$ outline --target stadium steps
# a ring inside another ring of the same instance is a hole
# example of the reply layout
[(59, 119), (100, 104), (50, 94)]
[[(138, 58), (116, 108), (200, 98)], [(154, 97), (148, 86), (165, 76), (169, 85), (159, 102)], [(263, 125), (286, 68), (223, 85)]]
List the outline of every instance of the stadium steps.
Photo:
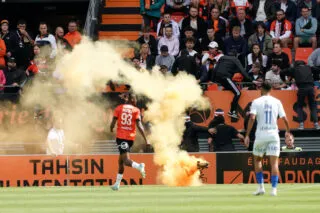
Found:
[(99, 27), (99, 40), (124, 40), (135, 41), (140, 35), (141, 26), (142, 22), (142, 17), (140, 14), (140, 0), (105, 0), (105, 4), (102, 10), (101, 15), (101, 23)]

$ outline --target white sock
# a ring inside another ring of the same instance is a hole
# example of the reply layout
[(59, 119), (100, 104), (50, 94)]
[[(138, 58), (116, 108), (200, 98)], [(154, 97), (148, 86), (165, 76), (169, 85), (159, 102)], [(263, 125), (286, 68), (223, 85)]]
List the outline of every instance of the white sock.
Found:
[(133, 161), (132, 164), (132, 168), (134, 168), (138, 170), (139, 170), (140, 166), (141, 165)]
[(120, 185), (123, 175), (124, 174), (117, 174), (116, 182), (115, 183), (116, 185)]
[(259, 184), (260, 189), (264, 189), (264, 183), (260, 183), (262, 184)]

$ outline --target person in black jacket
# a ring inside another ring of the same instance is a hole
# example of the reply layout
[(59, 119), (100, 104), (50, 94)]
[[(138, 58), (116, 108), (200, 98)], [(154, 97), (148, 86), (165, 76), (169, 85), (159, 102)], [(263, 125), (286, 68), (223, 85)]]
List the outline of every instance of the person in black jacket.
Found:
[[(183, 19), (182, 24), (182, 28), (180, 29), (184, 30), (187, 26), (189, 26), (193, 28), (195, 32), (195, 36), (197, 39), (204, 38), (206, 34), (206, 30), (207, 28), (206, 24), (204, 20), (198, 16), (198, 8), (194, 7), (196, 6), (191, 6), (189, 12), (189, 16)], [(183, 33), (181, 33), (182, 39), (183, 37)]]
[(302, 130), (304, 129), (303, 116), (303, 108), (306, 96), (308, 98), (309, 106), (311, 114), (311, 119), (314, 123), (314, 128), (318, 130), (320, 129), (318, 122), (317, 110), (317, 106), (315, 101), (314, 86), (314, 81), (311, 69), (310, 67), (306, 65), (304, 61), (297, 61), (295, 62), (295, 66), (293, 69), (289, 69), (288, 73), (295, 79), (295, 82), (298, 88), (297, 97), (298, 95), (298, 120), (300, 124), (298, 129)]
[(198, 131), (199, 132), (206, 132), (207, 130), (207, 128), (198, 126), (196, 125), (191, 121), (189, 116), (186, 116), (185, 119), (185, 131), (184, 131), (181, 145), (181, 149), (185, 150), (188, 152), (199, 152)]
[[(231, 103), (231, 107), (229, 113), (228, 111), (228, 116), (237, 119), (239, 118), (237, 112), (238, 103), (241, 93), (236, 84), (231, 80), (233, 77), (235, 73), (241, 73), (246, 80), (246, 82), (252, 82), (251, 78), (250, 77), (237, 58), (230, 56), (221, 56), (216, 64), (216, 65), (213, 72), (214, 73), (216, 82), (220, 83), (225, 89), (225, 90), (229, 90), (233, 92), (234, 93), (234, 97), (232, 102)], [(212, 75), (211, 78), (212, 80)]]
[(208, 51), (209, 49), (208, 45), (213, 41), (217, 42), (221, 51), (224, 52), (224, 43), (222, 39), (218, 37), (215, 36), (214, 30), (212, 26), (209, 26), (207, 30), (207, 34), (201, 41), (201, 50), (200, 52), (204, 51)]
[(152, 55), (155, 56), (156, 56), (158, 51), (157, 48), (157, 42), (154, 36), (152, 35), (150, 35), (150, 28), (147, 26), (143, 28), (143, 35), (138, 38), (137, 41), (140, 45), (144, 44), (145, 43), (149, 44), (149, 47)]
[(1, 37), (4, 41), (6, 45), (6, 53), (7, 59), (11, 57), (15, 57), (16, 52), (18, 47), (18, 40), (14, 32), (9, 31), (9, 22), (6, 20), (2, 20), (1, 23), (1, 30), (0, 35)]
[(229, 30), (231, 33), (234, 26), (239, 26), (241, 30), (240, 31), (240, 36), (244, 37), (247, 40), (254, 32), (254, 28), (251, 20), (247, 19), (246, 17), (246, 13), (244, 9), (238, 9), (237, 13), (237, 17), (233, 19), (230, 23), (229, 28)]
[(22, 87), (26, 78), (25, 70), (17, 69), (16, 64), (16, 59), (12, 57), (8, 59), (8, 67), (3, 70), (6, 78), (6, 86), (10, 86), (11, 87), (6, 87), (4, 91), (6, 93), (18, 93)]
[(197, 75), (197, 65), (194, 57), (189, 55), (189, 52), (185, 49), (181, 51), (181, 56), (178, 57), (175, 61), (172, 67), (172, 69), (171, 71), (173, 75), (177, 75), (179, 71), (184, 71), (196, 77)]
[[(247, 147), (248, 151), (253, 151), (253, 146), (255, 139), (255, 135), (257, 126), (257, 122), (256, 119), (253, 125), (252, 129), (249, 136), (250, 142), (249, 141), (249, 146)], [(248, 125), (248, 124), (250, 117), (250, 110), (252, 103), (253, 102), (250, 102), (247, 107), (246, 114), (244, 120), (244, 128), (246, 132)]]

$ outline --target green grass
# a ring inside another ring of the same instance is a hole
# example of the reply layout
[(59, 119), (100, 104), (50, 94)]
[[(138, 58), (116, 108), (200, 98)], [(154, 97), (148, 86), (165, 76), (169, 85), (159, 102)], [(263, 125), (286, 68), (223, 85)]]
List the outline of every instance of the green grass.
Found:
[(98, 213), (115, 212), (142, 213), (148, 212), (157, 213), (169, 213), (173, 212), (192, 213), (203, 213), (208, 212), (213, 213), (226, 212), (231, 213), (236, 212), (279, 213), (283, 213), (287, 212), (292, 213), (300, 212), (313, 213), (320, 212), (320, 184), (285, 184), (279, 185), (278, 194), (277, 198), (269, 195), (270, 189), (270, 185), (266, 186), (267, 193), (263, 196), (252, 196), (251, 193), (256, 189), (256, 185), (244, 185), (206, 185), (199, 187), (176, 187), (154, 186), (122, 186), (120, 191), (111, 191), (109, 187), (55, 187), (37, 188), (33, 187), (27, 188), (4, 188), (0, 189), (0, 213), (89, 213), (93, 212)]

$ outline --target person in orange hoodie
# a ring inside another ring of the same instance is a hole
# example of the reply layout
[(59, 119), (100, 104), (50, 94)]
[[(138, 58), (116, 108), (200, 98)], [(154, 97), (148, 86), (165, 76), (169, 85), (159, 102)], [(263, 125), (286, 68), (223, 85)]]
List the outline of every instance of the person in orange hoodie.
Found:
[(7, 66), (6, 65), (5, 59), (4, 58), (6, 55), (6, 46), (4, 40), (0, 38), (0, 68), (3, 67)]
[(82, 37), (79, 31), (78, 30), (77, 22), (75, 21), (70, 21), (68, 25), (68, 31), (69, 31), (64, 37), (68, 42), (71, 46), (73, 49), (75, 45), (81, 42)]

